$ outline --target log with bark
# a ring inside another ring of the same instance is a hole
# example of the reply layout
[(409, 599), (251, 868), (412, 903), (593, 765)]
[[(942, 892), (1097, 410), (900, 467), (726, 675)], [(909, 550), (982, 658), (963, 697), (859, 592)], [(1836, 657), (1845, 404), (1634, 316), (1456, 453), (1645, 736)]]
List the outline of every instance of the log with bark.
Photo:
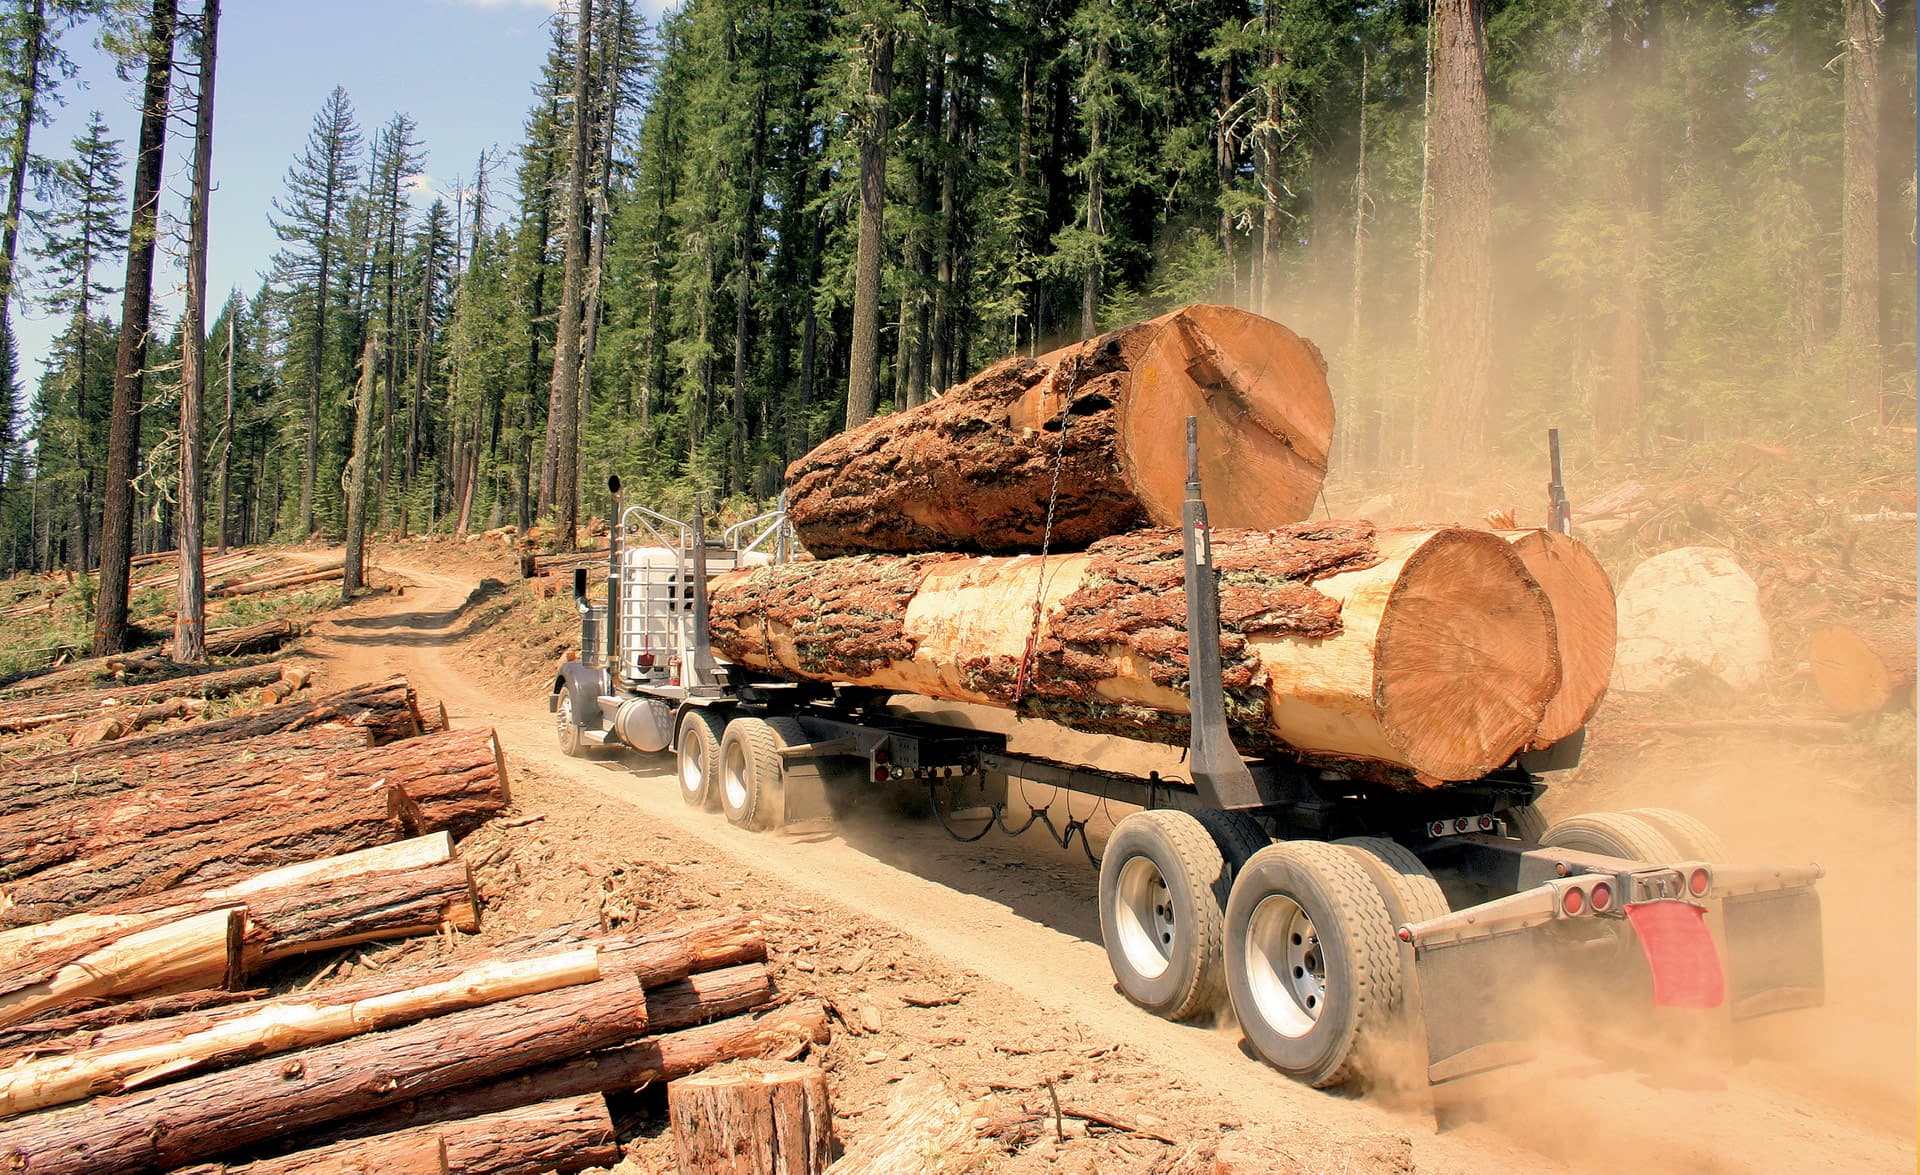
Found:
[(215, 699), (261, 687), (281, 679), (285, 670), (280, 664), (269, 664), (185, 676), (81, 693), (65, 693), (0, 702), (0, 733), (19, 732), (62, 723), (84, 721), (99, 717), (104, 708), (149, 706), (173, 698)]
[(1897, 702), (1911, 703), (1916, 671), (1915, 634), (1911, 623), (1879, 622), (1824, 626), (1810, 633), (1807, 656), (1816, 686), (1827, 706), (1837, 714), (1851, 717), (1881, 712)]
[(375, 871), (258, 891), (241, 898), (193, 898), (151, 910), (82, 916), (56, 934), (23, 944), (0, 964), (0, 1025), (29, 1021), (80, 1000), (171, 992), (223, 985), (238, 988), (248, 974), (284, 958), (371, 941), (437, 932), (445, 926), (467, 931), (478, 929), (478, 908), (466, 863), (454, 860), (427, 865)]
[(1547, 708), (1532, 746), (1546, 748), (1584, 727), (1597, 712), (1611, 677), (1617, 638), (1615, 602), (1611, 581), (1597, 559), (1580, 541), (1551, 530), (1531, 529), (1501, 532), (1521, 558), (1529, 574), (1541, 585), (1552, 605), (1560, 660), (1561, 684)]
[(540, 1175), (547, 1172), (571, 1173), (594, 1167), (611, 1167), (621, 1158), (606, 1100), (598, 1094), (543, 1102), (474, 1117), (326, 1145), (270, 1159), (236, 1165), (210, 1164), (181, 1169), (173, 1175), (350, 1175), (394, 1175), (391, 1155), (436, 1145), (444, 1149), (445, 1170), (466, 1175)]
[[(1221, 593), (1221, 647), (1228, 718), (1237, 745), (1245, 754), (1272, 753), (1393, 783), (1472, 780), (1505, 764), (1532, 740), (1561, 677), (1551, 606), (1510, 545), (1490, 533), (1455, 529), (1380, 531), (1363, 522), (1324, 522), (1265, 531), (1215, 530), (1211, 542)], [(1006, 709), (1087, 732), (1178, 744), (1187, 740), (1185, 597), (1180, 536), (1176, 531), (1150, 530), (1101, 541), (1082, 553), (1054, 557), (864, 556), (754, 568), (716, 576), (710, 588), (710, 633), (715, 651), (734, 663), (789, 679), (842, 682)]]
[(374, 1137), (259, 1162), (238, 1164), (210, 1163), (177, 1168), (172, 1175), (449, 1175), (456, 1170), (450, 1166), (446, 1143), (442, 1133), (423, 1133)]
[(589, 946), (556, 954), (462, 966), (443, 965), (431, 976), (408, 977), (414, 985), (394, 991), (390, 980), (339, 986), (316, 993), (286, 996), (213, 1015), (192, 1015), (141, 1025), (139, 1032), (56, 1056), (41, 1057), (0, 1069), (0, 1115), (12, 1115), (182, 1077), (210, 1067), (313, 1046), (420, 1021), (447, 1013), (598, 980), (602, 974), (597, 951)]
[[(47, 901), (59, 906), (106, 901), (237, 873), (370, 847), (406, 836), (447, 830), (462, 837), (511, 802), (503, 757), (490, 728), (426, 736), (382, 747), (286, 761), (279, 756), (212, 766), (208, 771), (153, 781), (144, 788), (120, 775), (88, 776), (79, 794), (64, 798), (56, 788), (39, 786), (40, 803), (0, 814), (0, 881), (12, 882), (3, 892), (15, 906)], [(7, 912), (0, 917), (36, 921), (52, 916), (39, 909), (29, 916)], [(123, 876), (107, 876), (122, 864), (132, 871)], [(70, 881), (76, 889), (64, 896), (58, 887)]]
[(404, 1027), (354, 1037), (120, 1095), (40, 1111), (0, 1123), (0, 1165), (49, 1174), (103, 1171), (157, 1171), (203, 1161), (288, 1133), (374, 1113), (443, 1090), (620, 1043), (645, 1033), (648, 1007), (640, 985), (626, 975), (608, 975), (593, 982), (444, 1015)]
[(306, 686), (310, 677), (310, 672), (303, 668), (293, 668), (284, 673), (280, 679), (264, 688), (257, 697), (261, 705), (274, 705), (284, 701), (293, 694)]
[(682, 1175), (823, 1175), (833, 1158), (834, 1134), (825, 1071), (812, 1064), (743, 1062), (714, 1068), (669, 1083), (667, 1091), (670, 1129)]
[(342, 563), (319, 567), (300, 567), (272, 572), (267, 574), (233, 578), (210, 584), (207, 590), (208, 597), (228, 597), (258, 593), (339, 580), (344, 574)]
[(301, 631), (299, 623), (284, 619), (273, 619), (251, 625), (237, 626), (209, 630), (204, 638), (208, 656), (236, 656), (276, 651), (284, 644), (300, 635)]
[(1334, 416), (1325, 363), (1316, 347), (1278, 323), (1226, 306), (1196, 305), (1034, 358), (1004, 360), (918, 408), (879, 417), (823, 443), (789, 467), (787, 513), (808, 550), (823, 557), (854, 552), (977, 551), (999, 553), (1039, 549), (1051, 529), (1050, 550), (1069, 550), (1146, 526), (1178, 525), (1187, 472), (1184, 419), (1198, 417), (1201, 464), (1213, 524), (1225, 527), (1271, 527), (1307, 518), (1324, 479)]
[(151, 705), (114, 706), (106, 714), (73, 729), (67, 740), (69, 747), (83, 747), (123, 738), (150, 725), (182, 718), (193, 718), (203, 712), (207, 703), (199, 698), (178, 697)]

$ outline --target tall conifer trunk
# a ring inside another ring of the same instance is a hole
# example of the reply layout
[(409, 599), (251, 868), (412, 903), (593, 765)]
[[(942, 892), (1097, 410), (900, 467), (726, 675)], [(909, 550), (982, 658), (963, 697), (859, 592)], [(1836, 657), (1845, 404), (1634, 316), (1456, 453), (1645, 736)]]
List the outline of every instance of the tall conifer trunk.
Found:
[(1844, 348), (1847, 413), (1883, 424), (1887, 422), (1880, 358), (1881, 336), (1878, 183), (1879, 151), (1879, 52), (1884, 22), (1879, 0), (1845, 0), (1844, 145), (1843, 179), (1841, 336)]
[(23, 43), (18, 50), (23, 67), (15, 119), (9, 149), (11, 162), (4, 222), (0, 224), (0, 315), (9, 314), (14, 272), (33, 124), (39, 115), (37, 100), (46, 33), (45, 0), (22, 0), (19, 5), (23, 29)]
[(378, 323), (366, 338), (361, 358), (352, 455), (347, 473), (347, 521), (342, 583), (342, 603), (349, 603), (365, 585), (365, 545), (372, 462), (374, 455), (373, 423), (377, 407), (375, 391), (382, 359)]
[(1454, 460), (1477, 451), (1484, 438), (1491, 375), (1492, 325), (1491, 224), (1491, 163), (1484, 67), (1485, 53), (1484, 0), (1435, 0), (1435, 52), (1432, 120), (1433, 240), (1431, 358), (1431, 424), (1426, 461)]
[(204, 0), (201, 18), (185, 312), (182, 324), (182, 375), (178, 546), (179, 556), (177, 605), (172, 656), (179, 665), (204, 662), (203, 480), (202, 439), (206, 379), (205, 314), (211, 159), (220, 0)]
[(852, 339), (850, 356), (846, 427), (851, 429), (871, 418), (877, 403), (883, 224), (885, 203), (885, 176), (888, 139), (889, 105), (892, 90), (895, 35), (891, 29), (879, 32), (870, 51), (867, 102), (859, 143), (859, 195)]
[(588, 104), (588, 79), (593, 27), (593, 0), (580, 0), (579, 27), (575, 50), (568, 173), (563, 288), (558, 309), (548, 417), (550, 440), (542, 473), (543, 497), (550, 497), (550, 516), (558, 528), (560, 549), (573, 549), (578, 506), (579, 384), (581, 311), (585, 269), (585, 191), (590, 123)]
[(149, 17), (146, 72), (128, 244), (126, 273), (109, 431), (99, 593), (96, 602), (92, 655), (105, 656), (125, 651), (134, 522), (133, 478), (139, 455), (139, 424), (143, 397), (154, 258), (172, 66), (171, 56), (177, 16), (175, 0), (154, 0)]

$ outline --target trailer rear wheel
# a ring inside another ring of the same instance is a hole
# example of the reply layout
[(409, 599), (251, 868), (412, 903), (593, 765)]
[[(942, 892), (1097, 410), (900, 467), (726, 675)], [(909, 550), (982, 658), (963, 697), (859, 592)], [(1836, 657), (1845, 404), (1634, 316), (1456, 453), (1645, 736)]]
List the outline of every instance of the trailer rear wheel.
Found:
[(556, 725), (560, 750), (569, 757), (582, 757), (585, 753), (582, 727), (576, 718), (570, 689), (559, 692), (556, 710)]
[(1730, 861), (1731, 856), (1722, 838), (1705, 823), (1689, 814), (1677, 810), (1664, 808), (1638, 808), (1626, 811), (1626, 815), (1638, 818), (1651, 825), (1667, 837), (1684, 858), (1714, 862)]
[(1264, 849), (1249, 861), (1234, 884), (1226, 914), (1225, 971), (1232, 1004), (1249, 1045), (1263, 1060), (1282, 1072), (1321, 1088), (1340, 1084), (1355, 1074), (1355, 1056), (1368, 1036), (1384, 1027), (1401, 987), (1400, 960), (1389, 910), (1380, 889), (1350, 848), (1316, 842), (1284, 842)]
[(1261, 849), (1272, 843), (1272, 839), (1254, 817), (1244, 812), (1215, 809), (1199, 809), (1192, 813), (1213, 839), (1227, 867), (1226, 880), (1218, 889), (1219, 902), (1223, 910), (1229, 896), (1231, 880), (1251, 857)]
[(1509, 835), (1517, 839), (1540, 844), (1551, 825), (1533, 802), (1498, 812), (1497, 817), (1506, 823)]
[(718, 805), (718, 778), (720, 774), (720, 746), (725, 724), (722, 716), (705, 709), (692, 709), (682, 718), (677, 741), (677, 776), (681, 798), (691, 806), (711, 810)]
[(720, 747), (719, 804), (730, 823), (753, 830), (776, 828), (782, 823), (783, 793), (781, 747), (805, 743), (805, 736), (798, 723), (788, 718), (737, 717), (726, 724)]
[(1121, 991), (1133, 1002), (1168, 1019), (1181, 1020), (1217, 1008), (1221, 1000), (1222, 894), (1227, 890), (1227, 866), (1211, 835), (1192, 813), (1174, 810), (1147, 810), (1124, 817), (1107, 842), (1100, 866), (1099, 909), (1103, 941)]
[(1428, 868), (1410, 850), (1390, 839), (1379, 837), (1353, 837), (1334, 842), (1352, 851), (1383, 885), (1383, 893), (1395, 925), (1422, 921), (1450, 914), (1451, 908), (1438, 882)]
[(1611, 812), (1578, 814), (1558, 822), (1539, 840), (1543, 846), (1564, 848), (1643, 862), (1668, 862), (1684, 858), (1673, 842), (1655, 825), (1637, 816)]

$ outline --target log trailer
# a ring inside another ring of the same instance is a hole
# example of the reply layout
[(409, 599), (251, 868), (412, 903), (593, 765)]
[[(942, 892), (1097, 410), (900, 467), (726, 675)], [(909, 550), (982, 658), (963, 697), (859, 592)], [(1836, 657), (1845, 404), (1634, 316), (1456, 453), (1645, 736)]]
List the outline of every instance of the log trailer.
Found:
[[(1717, 836), (1697, 820), (1668, 808), (1577, 815), (1550, 826), (1536, 808), (1547, 775), (1578, 764), (1584, 731), (1472, 780), (1423, 789), (1398, 788), (1276, 756), (1246, 757), (1235, 745), (1226, 719), (1211, 538), (1191, 443), (1182, 529), (1187, 607), (1189, 742), (1186, 778), (1105, 770), (1009, 751), (1005, 736), (911, 716), (888, 706), (891, 690), (783, 678), (716, 658), (709, 637), (709, 580), (731, 569), (786, 562), (795, 552), (782, 510), (731, 526), (715, 543), (698, 513), (687, 521), (621, 502), (616, 476), (604, 604), (590, 600), (587, 569), (575, 569), (573, 591), (582, 621), (580, 653), (558, 667), (549, 701), (563, 751), (576, 756), (602, 746), (673, 755), (681, 799), (753, 830), (795, 829), (831, 820), (835, 797), (863, 787), (912, 794), (956, 840), (976, 841), (996, 827), (1014, 835), (1039, 822), (1065, 847), (1078, 840), (1099, 869), (1099, 924), (1118, 987), (1135, 1004), (1170, 1019), (1198, 1017), (1230, 1004), (1251, 1049), (1279, 1071), (1322, 1088), (1365, 1078), (1370, 1058), (1423, 1046), (1427, 1079), (1437, 1086), (1530, 1056), (1540, 977), (1551, 976), (1565, 993), (1627, 993), (1641, 1004), (1714, 1010), (1735, 1020), (1821, 1004), (1824, 982), (1817, 866), (1731, 864)], [(1045, 807), (1014, 828), (1006, 819), (1010, 779), (1131, 805), (1096, 858), (1083, 819), (1057, 825)]]

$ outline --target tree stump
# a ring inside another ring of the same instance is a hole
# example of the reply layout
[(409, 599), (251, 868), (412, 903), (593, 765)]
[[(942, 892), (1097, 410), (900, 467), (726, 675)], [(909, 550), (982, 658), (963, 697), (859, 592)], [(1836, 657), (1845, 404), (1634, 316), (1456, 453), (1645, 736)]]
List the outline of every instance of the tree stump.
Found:
[(669, 1119), (682, 1175), (820, 1175), (832, 1161), (832, 1118), (824, 1071), (815, 1065), (747, 1063), (720, 1068), (674, 1081), (668, 1087)]

